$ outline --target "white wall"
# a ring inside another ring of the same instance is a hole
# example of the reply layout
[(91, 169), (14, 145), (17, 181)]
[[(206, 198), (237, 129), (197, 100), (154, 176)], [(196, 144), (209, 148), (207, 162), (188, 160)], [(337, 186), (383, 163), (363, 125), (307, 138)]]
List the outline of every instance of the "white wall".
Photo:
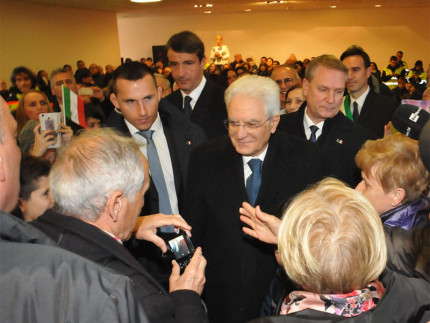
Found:
[(0, 0), (0, 78), (6, 79), (9, 86), (11, 85), (9, 80), (12, 69), (17, 66), (24, 65), (36, 72), (42, 68), (49, 72), (68, 63), (76, 70), (76, 61), (80, 59), (84, 60), (88, 67), (92, 62), (103, 66), (107, 64), (120, 65), (119, 41), (116, 14), (97, 11), (76, 9), (57, 6), (42, 5), (33, 3)]
[(199, 15), (176, 17), (152, 17), (130, 18), (118, 17), (118, 22), (121, 56), (136, 59), (143, 57), (152, 56), (152, 45), (164, 45), (172, 34), (185, 30), (192, 30), (205, 42), (207, 57), (214, 42), (217, 32), (223, 35), (225, 44), (229, 47), (232, 61), (234, 53), (241, 52), (243, 57), (253, 56), (256, 61), (262, 56), (271, 56), (283, 63), (290, 53), (295, 53), (299, 59), (327, 53), (339, 56), (349, 45), (356, 44), (362, 46), (369, 54), (372, 60), (376, 61), (380, 69), (388, 65), (389, 57), (399, 50), (404, 50), (404, 59), (412, 66), (417, 59), (423, 60), (425, 69), (430, 62), (430, 8), (415, 9), (411, 8), (394, 9), (372, 8), (374, 9), (288, 11), (273, 13), (251, 13), (220, 15)]

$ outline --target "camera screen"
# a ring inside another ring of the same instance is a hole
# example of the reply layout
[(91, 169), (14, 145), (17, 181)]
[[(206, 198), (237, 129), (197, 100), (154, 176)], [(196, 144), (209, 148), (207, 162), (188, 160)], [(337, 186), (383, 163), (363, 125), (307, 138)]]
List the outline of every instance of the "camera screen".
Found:
[(181, 235), (169, 241), (169, 244), (174, 255), (176, 259), (180, 259), (191, 254), (186, 242), (183, 236)]

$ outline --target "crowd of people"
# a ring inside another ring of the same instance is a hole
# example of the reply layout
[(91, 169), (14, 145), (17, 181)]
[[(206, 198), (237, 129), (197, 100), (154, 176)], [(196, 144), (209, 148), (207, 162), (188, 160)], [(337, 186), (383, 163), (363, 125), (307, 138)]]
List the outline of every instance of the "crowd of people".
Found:
[[(11, 89), (2, 88), (0, 103), (0, 254), (7, 255), (0, 265), (0, 317), (7, 322), (43, 321), (186, 322), (311, 322), (316, 320), (366, 322), (426, 322), (430, 320), (430, 173), (430, 125), (428, 77), (420, 60), (410, 71), (400, 50), (382, 74), (363, 48), (354, 44), (337, 56), (323, 55), (300, 61), (292, 53), (284, 64), (270, 57), (262, 57), (258, 65), (236, 53), (233, 62), (221, 35), (217, 35), (210, 57), (206, 57), (204, 44), (196, 34), (186, 31), (172, 35), (165, 45), (166, 65), (149, 57), (136, 62), (128, 59), (118, 67), (91, 65), (87, 69), (84, 60), (78, 60), (75, 74), (67, 63), (49, 74), (42, 70), (35, 75), (28, 67), (17, 67), (11, 73)], [(63, 88), (75, 93), (84, 108), (86, 127), (75, 124), (65, 112)], [(185, 232), (194, 245), (185, 262), (172, 251), (170, 239)], [(44, 128), (41, 119), (54, 113), (62, 115), (57, 129)], [(401, 104), (404, 99), (417, 100), (417, 105)]]

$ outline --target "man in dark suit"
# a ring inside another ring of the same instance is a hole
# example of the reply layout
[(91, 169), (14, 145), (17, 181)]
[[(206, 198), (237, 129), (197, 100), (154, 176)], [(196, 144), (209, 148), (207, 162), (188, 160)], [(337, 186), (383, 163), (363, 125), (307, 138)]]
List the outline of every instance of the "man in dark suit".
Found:
[(313, 60), (308, 66), (303, 84), (303, 91), (308, 100), (296, 112), (282, 116), (278, 129), (285, 132), (296, 135), (314, 142), (322, 148), (324, 175), (336, 177), (354, 187), (361, 181), (361, 174), (355, 163), (355, 155), (367, 139), (375, 139), (374, 134), (361, 126), (354, 123), (343, 115), (339, 110), (342, 102), (347, 74), (347, 70), (344, 64), (332, 55), (322, 55)]
[[(106, 126), (115, 128), (127, 136), (131, 136), (141, 145), (141, 151), (149, 158), (151, 171), (151, 184), (145, 198), (145, 204), (140, 215), (147, 215), (159, 213), (168, 214), (180, 214), (183, 205), (185, 185), (190, 154), (193, 147), (205, 142), (206, 137), (202, 129), (192, 123), (179, 111), (168, 102), (161, 99), (161, 88), (156, 86), (156, 82), (151, 70), (144, 63), (133, 62), (123, 64), (114, 71), (112, 81), (114, 93), (110, 96), (115, 108), (122, 114), (112, 113), (106, 122)], [(135, 254), (145, 265), (150, 272), (163, 282), (167, 289), (167, 279), (170, 274), (170, 265), (159, 258), (159, 251), (152, 246), (145, 243), (141, 246), (130, 246)], [(147, 131), (152, 132), (152, 142), (155, 147), (161, 170), (151, 163), (151, 157), (148, 153), (150, 143), (144, 136)]]
[(206, 62), (206, 58), (204, 55), (204, 45), (198, 36), (188, 30), (174, 35), (169, 39), (166, 45), (166, 51), (173, 77), (179, 89), (166, 98), (186, 115), (191, 121), (204, 129), (209, 140), (227, 133), (223, 123), (227, 116), (224, 100), (224, 90), (220, 87), (205, 78), (203, 72)]
[[(46, 233), (61, 247), (129, 277), (135, 282), (136, 290), (150, 321), (162, 322), (201, 322), (207, 319), (199, 296), (204, 286), (204, 271), (206, 262), (201, 253), (201, 249), (197, 249), (188, 267), (181, 277), (179, 265), (173, 261), (173, 270), (170, 279), (170, 295), (161, 286), (137, 261), (121, 243), (131, 236), (144, 201), (144, 195), (149, 186), (149, 171), (148, 163), (140, 151), (139, 145), (132, 139), (121, 136), (110, 130), (97, 130), (80, 135), (63, 153), (57, 160), (51, 171), (51, 191), (58, 205), (57, 212), (50, 210), (31, 223), (37, 228)], [(140, 221), (136, 227), (136, 236), (156, 242), (166, 251), (166, 246), (155, 234), (157, 227), (169, 224), (188, 229), (181, 217), (157, 215)]]
[(245, 76), (233, 83), (226, 91), (226, 101), (228, 113), (227, 128), (230, 135), (218, 138), (199, 147), (192, 153), (188, 183), (187, 202), (182, 215), (193, 228), (193, 241), (204, 248), (205, 256), (208, 260), (207, 279), (204, 298), (208, 308), (210, 322), (244, 322), (259, 316), (262, 302), (275, 272), (277, 265), (272, 248), (244, 235), (239, 217), (239, 209), (244, 201), (275, 212), (281, 203), (301, 191), (318, 176), (319, 156), (319, 149), (304, 140), (275, 131), (279, 121), (280, 99), (279, 87), (269, 78), (254, 76)]
[(346, 116), (355, 122), (374, 132), (378, 138), (382, 138), (384, 134), (384, 127), (390, 121), (396, 107), (395, 103), (392, 99), (377, 93), (369, 87), (368, 80), (372, 73), (370, 65), (370, 59), (367, 53), (359, 46), (353, 45), (343, 52), (340, 59), (348, 69), (348, 76), (346, 86), (349, 93), (344, 100), (344, 111)]

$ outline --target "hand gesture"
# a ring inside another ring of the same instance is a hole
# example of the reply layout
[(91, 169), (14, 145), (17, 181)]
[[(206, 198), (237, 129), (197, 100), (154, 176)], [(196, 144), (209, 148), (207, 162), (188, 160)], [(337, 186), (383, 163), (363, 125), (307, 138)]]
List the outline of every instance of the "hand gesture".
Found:
[(278, 244), (278, 233), (281, 221), (281, 220), (274, 216), (266, 213), (262, 212), (259, 206), (254, 208), (248, 202), (243, 202), (242, 206), (239, 210), (240, 216), (240, 220), (250, 227), (243, 227), (243, 231), (247, 234), (263, 242), (271, 244)]
[(47, 151), (49, 146), (54, 145), (55, 145), (57, 140), (52, 130), (45, 130), (40, 133), (39, 134), (40, 128), (40, 124), (39, 124), (34, 128), (33, 132), (35, 137), (35, 141), (33, 145), (33, 147), (30, 151), (30, 155), (37, 157), (42, 157), (46, 151)]

